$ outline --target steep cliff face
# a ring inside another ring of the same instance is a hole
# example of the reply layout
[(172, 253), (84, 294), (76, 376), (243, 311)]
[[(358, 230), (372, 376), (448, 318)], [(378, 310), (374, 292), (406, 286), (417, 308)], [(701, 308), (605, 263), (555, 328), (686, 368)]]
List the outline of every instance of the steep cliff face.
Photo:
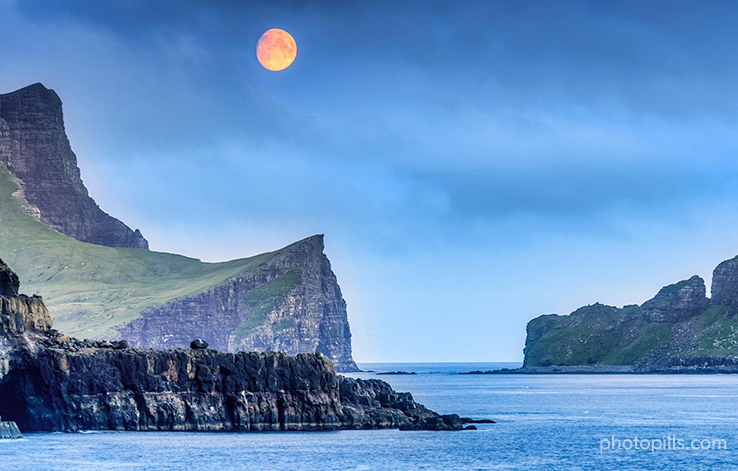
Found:
[(345, 302), (324, 250), (323, 236), (319, 235), (301, 241), (286, 248), (258, 268), (231, 279), (225, 283), (191, 296), (183, 297), (145, 311), (135, 320), (117, 329), (117, 338), (127, 338), (134, 346), (159, 349), (187, 347), (191, 339), (199, 337), (206, 339), (212, 347), (227, 351), (281, 351), (292, 355), (303, 352), (322, 353), (332, 360), (339, 371), (358, 371), (351, 355), (351, 338)]
[(19, 347), (11, 355), (10, 369), (0, 384), (0, 411), (4, 419), (15, 421), (22, 431), (113, 430), (145, 430), (298, 431), (389, 428), (440, 430), (459, 430), (462, 426), (458, 416), (440, 416), (414, 401), (410, 394), (396, 392), (386, 383), (376, 380), (364, 381), (336, 375), (329, 360), (320, 354), (302, 354), (293, 357), (280, 353), (224, 353), (211, 350), (176, 350), (160, 351), (107, 347), (71, 340), (58, 341), (50, 338), (35, 343), (35, 348)]
[(39, 296), (29, 297), (18, 293), (19, 287), (19, 281), (17, 276), (0, 258), (0, 337), (6, 337), (10, 335), (20, 335), (28, 332), (44, 332), (51, 328), (52, 322), (50, 315), (42, 300)]
[(711, 289), (712, 293), (712, 301), (716, 304), (725, 306), (730, 309), (731, 313), (738, 312), (738, 257), (725, 261), (718, 265), (713, 272), (713, 280)]
[(21, 319), (11, 328), (0, 331), (0, 340), (5, 367), (0, 373), (0, 412), (4, 419), (16, 421), (23, 431), (128, 430), (269, 430), (273, 431), (384, 428), (439, 430), (460, 430), (463, 424), (457, 415), (438, 415), (415, 402), (410, 394), (396, 392), (385, 382), (356, 380), (335, 375), (332, 363), (322, 354), (304, 354), (289, 356), (283, 353), (223, 353), (211, 349), (155, 351), (132, 349), (127, 342), (82, 341), (62, 335), (51, 329), (51, 321), (40, 299), (36, 297), (34, 314), (22, 315), (13, 309), (24, 306), (25, 296), (10, 296), (10, 315)]
[(697, 275), (687, 280), (662, 288), (654, 298), (644, 303), (641, 308), (648, 319), (655, 322), (677, 322), (689, 319), (707, 308), (709, 303), (706, 293), (705, 281)]
[(0, 222), (0, 255), (13, 264), (28, 289), (41, 294), (56, 314), (58, 328), (67, 334), (99, 339), (129, 337), (136, 346), (155, 348), (186, 347), (193, 337), (201, 337), (217, 348), (234, 352), (244, 350), (324, 353), (342, 371), (357, 370), (351, 356), (351, 339), (345, 302), (324, 250), (322, 236), (315, 236), (270, 253), (222, 263), (206, 263), (186, 257), (143, 250), (125, 250), (129, 247), (146, 248), (146, 240), (100, 210), (88, 195), (65, 133), (60, 98), (51, 90), (37, 84), (0, 97)]
[(738, 371), (738, 298), (738, 258), (721, 263), (713, 273), (712, 298), (707, 298), (704, 280), (697, 276), (663, 288), (655, 297), (639, 306), (633, 305), (619, 308), (597, 304), (581, 308), (568, 316), (546, 315), (532, 320), (528, 323), (524, 368), (551, 367), (589, 367), (595, 370), (600, 367), (629, 365), (635, 371)]
[(148, 244), (139, 231), (133, 231), (120, 221), (103, 212), (89, 195), (81, 179), (76, 157), (71, 148), (65, 132), (61, 101), (55, 92), (38, 83), (11, 93), (0, 95), (0, 164), (9, 169), (15, 177), (19, 179), (28, 201), (39, 209), (41, 221), (62, 233), (81, 241), (111, 247), (127, 247), (147, 249)]

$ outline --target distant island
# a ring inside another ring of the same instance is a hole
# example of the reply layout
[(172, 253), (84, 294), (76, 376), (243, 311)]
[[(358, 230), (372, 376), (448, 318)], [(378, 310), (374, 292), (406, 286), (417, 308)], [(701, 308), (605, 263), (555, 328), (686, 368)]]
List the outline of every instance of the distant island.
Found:
[(552, 314), (538, 317), (528, 322), (524, 364), (521, 369), (485, 372), (477, 371), (469, 374), (543, 373), (738, 373), (738, 270), (738, 257), (721, 263), (713, 272), (712, 297), (707, 298), (705, 281), (698, 276), (664, 287), (654, 298), (640, 305), (630, 305), (620, 308), (599, 304), (585, 306), (566, 316)]

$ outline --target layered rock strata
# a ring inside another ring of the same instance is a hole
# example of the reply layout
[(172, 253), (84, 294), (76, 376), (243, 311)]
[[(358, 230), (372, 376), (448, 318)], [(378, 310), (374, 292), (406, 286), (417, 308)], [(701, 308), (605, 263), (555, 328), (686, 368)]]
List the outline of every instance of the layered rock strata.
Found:
[(436, 430), (460, 430), (464, 426), (457, 415), (439, 415), (416, 403), (409, 393), (398, 393), (383, 381), (353, 379), (336, 375), (331, 361), (323, 354), (302, 354), (294, 356), (274, 352), (226, 353), (206, 348), (159, 351), (130, 348), (128, 342), (77, 340), (52, 330), (49, 316), (40, 299), (34, 302), (37, 308), (16, 313), (15, 308), (24, 309), (24, 296), (8, 296), (8, 312), (3, 311), (3, 320), (12, 318), (0, 336), (5, 367), (0, 376), (0, 412), (4, 418), (16, 421), (23, 431), (144, 430), (294, 431), (389, 428)]
[(328, 259), (324, 253), (324, 239), (322, 235), (316, 235), (292, 245), (255, 270), (250, 271), (198, 294), (181, 298), (145, 311), (136, 319), (118, 329), (116, 338), (127, 338), (135, 347), (162, 349), (187, 347), (193, 338), (202, 338), (213, 348), (224, 351), (281, 351), (291, 355), (307, 352), (322, 353), (332, 360), (339, 371), (359, 371), (351, 355), (351, 335), (345, 301)]
[(90, 196), (82, 181), (76, 158), (66, 135), (61, 101), (55, 92), (38, 83), (10, 93), (0, 95), (0, 165), (7, 167), (21, 183), (26, 199), (38, 209), (41, 221), (62, 233), (81, 241), (111, 247), (148, 248), (148, 243), (138, 230), (134, 231), (121, 222), (102, 211)]

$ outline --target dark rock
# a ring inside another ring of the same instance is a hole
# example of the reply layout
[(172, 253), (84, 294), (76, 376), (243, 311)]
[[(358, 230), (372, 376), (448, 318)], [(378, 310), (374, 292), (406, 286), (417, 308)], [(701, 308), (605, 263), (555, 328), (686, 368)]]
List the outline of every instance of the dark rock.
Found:
[(51, 327), (51, 320), (40, 298), (2, 297), (4, 326), (12, 326), (1, 331), (0, 368), (0, 415), (18, 424), (23, 431), (127, 430), (274, 430), (320, 430), (398, 428), (405, 430), (460, 430), (463, 426), (458, 415), (438, 415), (414, 401), (410, 394), (396, 392), (384, 381), (352, 379), (337, 375), (330, 360), (322, 354), (301, 354), (294, 356), (272, 352), (224, 353), (209, 349), (155, 351), (125, 348), (126, 342), (99, 342), (99, 347), (92, 346), (92, 342), (59, 335)]
[(208, 343), (202, 339), (199, 338), (194, 340), (190, 343), (190, 348), (193, 349), (205, 349), (208, 347)]
[(71, 148), (65, 132), (61, 101), (55, 92), (38, 83), (11, 93), (0, 95), (0, 141), (0, 164), (8, 168), (14, 176), (19, 179), (26, 198), (37, 210), (36, 216), (43, 222), (60, 232), (81, 241), (105, 246), (116, 247), (148, 248), (148, 244), (139, 231), (133, 231), (120, 221), (103, 212), (89, 195), (81, 179), (76, 157)]
[[(118, 350), (132, 348), (127, 340), (123, 339), (112, 343), (113, 348)], [(205, 347), (202, 348), (207, 348), (207, 343), (205, 343)]]
[(42, 332), (47, 330), (51, 326), (52, 320), (41, 298), (37, 296), (30, 297), (23, 295), (15, 296), (0, 296), (0, 337), (5, 336), (10, 336), (21, 335), (27, 332)]
[(17, 275), (11, 270), (7, 266), (0, 258), (0, 296), (17, 296), (19, 288), (19, 280)]
[(477, 427), (473, 425), (469, 425), (464, 428), (464, 430), (478, 430), (478, 428)]
[(460, 419), (464, 425), (465, 424), (475, 423), (478, 424), (495, 424), (496, 422), (490, 419), (476, 419), (465, 417)]

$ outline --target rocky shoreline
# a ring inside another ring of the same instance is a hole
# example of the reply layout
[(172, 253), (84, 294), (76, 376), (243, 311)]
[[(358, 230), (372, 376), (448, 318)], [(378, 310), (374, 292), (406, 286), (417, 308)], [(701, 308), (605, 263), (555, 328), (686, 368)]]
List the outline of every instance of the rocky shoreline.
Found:
[(463, 423), (459, 415), (440, 415), (415, 402), (411, 394), (396, 392), (384, 381), (353, 379), (336, 374), (332, 362), (323, 354), (301, 354), (294, 356), (272, 352), (226, 353), (207, 348), (159, 350), (131, 348), (126, 341), (110, 342), (81, 340), (63, 335), (51, 328), (51, 318), (40, 297), (18, 295), (18, 277), (0, 261), (0, 412), (4, 419), (15, 421), (22, 431), (132, 430), (187, 431), (303, 431), (396, 428), (403, 430), (463, 430)]
[(639, 374), (644, 375), (655, 374), (738, 374), (738, 365), (714, 365), (700, 364), (698, 365), (676, 365), (657, 367), (641, 367), (634, 365), (575, 365), (553, 366), (529, 366), (513, 369), (488, 370), (484, 371), (478, 370), (460, 373), (462, 375), (486, 375), (527, 374), (539, 375), (544, 374)]

